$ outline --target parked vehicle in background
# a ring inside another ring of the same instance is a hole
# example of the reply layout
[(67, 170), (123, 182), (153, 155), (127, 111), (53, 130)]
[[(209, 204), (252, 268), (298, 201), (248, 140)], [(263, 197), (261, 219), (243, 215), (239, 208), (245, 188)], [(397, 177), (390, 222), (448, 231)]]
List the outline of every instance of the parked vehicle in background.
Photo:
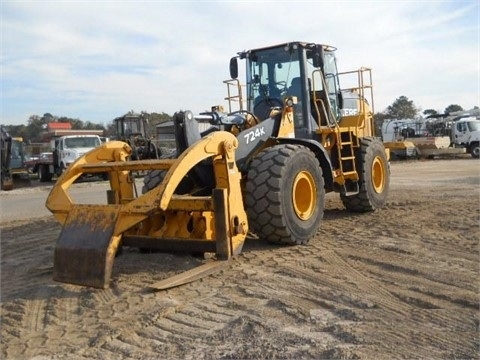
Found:
[(123, 141), (127, 143), (131, 146), (132, 150), (131, 160), (135, 160), (156, 159), (160, 158), (161, 152), (160, 150), (153, 141), (153, 136), (150, 135), (148, 128), (148, 119), (144, 113), (139, 114), (130, 112), (122, 116), (115, 118), (114, 121), (116, 133), (115, 140)]
[(28, 168), (26, 162), (26, 158), (24, 150), (24, 145), (23, 138), (19, 137), (11, 137), (9, 133), (2, 127), (1, 130), (1, 144), (0, 148), (1, 158), (1, 190), (12, 190), (15, 186), (14, 182), (20, 180), (30, 182)]
[(26, 163), (26, 157), (24, 149), (24, 142), (22, 137), (12, 137), (11, 161), (10, 164), (11, 172), (13, 176), (28, 176), (28, 169)]
[(475, 158), (480, 158), (480, 120), (474, 117), (469, 116), (467, 117), (463, 117), (454, 122), (454, 126), (452, 127), (451, 136), (452, 143), (457, 147), (465, 147), (466, 151), (471, 154)]
[(480, 109), (476, 108), (471, 110), (440, 114), (433, 115), (427, 118), (427, 126), (435, 136), (439, 136), (448, 137), (450, 144), (449, 149), (456, 149), (459, 151), (470, 153), (473, 158), (480, 158)]
[(437, 156), (455, 156), (461, 154), (469, 153), (473, 158), (480, 158), (480, 109), (472, 109), (472, 110), (432, 115), (424, 119), (404, 119), (398, 120), (394, 119), (383, 123), (382, 128), (382, 138), (386, 148), (389, 148), (393, 158), (421, 157), (430, 158)]
[(1, 182), (1, 190), (9, 190), (13, 189), (13, 181), (10, 170), (11, 153), (12, 145), (12, 138), (3, 126), (0, 127), (1, 132), (0, 143), (1, 170), (0, 174)]
[(28, 155), (27, 154), (25, 163), (28, 171), (31, 173), (35, 172), (33, 170), (36, 164), (39, 159), (39, 155), (38, 154), (36, 155)]
[(70, 135), (68, 136), (63, 136), (52, 140), (51, 143), (53, 149), (51, 153), (42, 153), (35, 166), (34, 167), (34, 172), (38, 172), (40, 181), (43, 182), (51, 181), (54, 175), (60, 176), (67, 167), (89, 151), (101, 145), (103, 143), (98, 135)]

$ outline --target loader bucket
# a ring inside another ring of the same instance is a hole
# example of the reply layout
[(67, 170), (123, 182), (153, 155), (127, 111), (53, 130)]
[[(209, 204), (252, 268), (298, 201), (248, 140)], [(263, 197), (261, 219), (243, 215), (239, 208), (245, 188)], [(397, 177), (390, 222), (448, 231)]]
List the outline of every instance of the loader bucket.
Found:
[(78, 205), (72, 208), (68, 215), (56, 245), (54, 253), (54, 269), (53, 278), (57, 281), (103, 288), (109, 281), (118, 241), (114, 241), (113, 234), (118, 213), (118, 209), (107, 207), (83, 206)]
[[(235, 164), (235, 150), (238, 145), (236, 138), (228, 132), (218, 131), (203, 138), (191, 146), (176, 159), (147, 160), (129, 161), (131, 149), (126, 143), (115, 141), (106, 143), (84, 155), (69, 167), (56, 182), (47, 199), (46, 206), (63, 226), (54, 251), (54, 280), (68, 283), (101, 288), (108, 287), (117, 250), (121, 245), (154, 248), (172, 251), (179, 250), (194, 252), (214, 252), (218, 259), (227, 260), (236, 254), (240, 253), (248, 230), (246, 214), (244, 210), (240, 184), (241, 176)], [(75, 180), (85, 173), (102, 173), (109, 172), (110, 186), (107, 204), (74, 204), (68, 192)], [(212, 159), (212, 176), (216, 181), (210, 195), (175, 194), (175, 190), (182, 180), (194, 166), (208, 158)], [(163, 169), (166, 173), (160, 185), (138, 197), (131, 172)], [(184, 276), (178, 276), (170, 282), (166, 281), (154, 287), (162, 289), (192, 281), (203, 274), (208, 274), (215, 266), (205, 264), (196, 272), (192, 271)]]

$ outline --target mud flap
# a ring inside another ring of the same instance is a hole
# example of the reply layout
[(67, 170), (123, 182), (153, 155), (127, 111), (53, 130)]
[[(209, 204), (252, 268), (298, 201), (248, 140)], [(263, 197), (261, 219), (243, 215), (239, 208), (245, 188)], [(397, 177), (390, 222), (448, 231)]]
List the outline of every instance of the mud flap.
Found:
[(54, 253), (54, 260), (53, 279), (57, 281), (100, 288), (108, 288), (117, 247), (120, 238), (113, 235), (120, 207), (96, 205), (75, 205), (69, 212), (57, 242)]

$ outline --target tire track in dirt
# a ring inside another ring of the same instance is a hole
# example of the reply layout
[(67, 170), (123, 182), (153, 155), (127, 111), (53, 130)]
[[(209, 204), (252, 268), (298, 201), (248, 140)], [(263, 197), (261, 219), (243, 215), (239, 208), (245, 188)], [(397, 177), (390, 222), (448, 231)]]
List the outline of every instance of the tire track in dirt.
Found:
[(45, 291), (40, 291), (36, 294), (40, 297), (29, 302), (25, 302), (24, 307), (24, 319), (22, 328), (23, 328), (28, 332), (37, 332), (41, 331), (45, 328), (46, 322), (46, 311), (47, 301), (43, 298), (46, 293)]
[(478, 358), (478, 220), (478, 183), (472, 186), (449, 184), (447, 189), (434, 191), (435, 183), (420, 188), (415, 184), (400, 189), (394, 185), (386, 209), (371, 214), (355, 215), (345, 213), (338, 197), (328, 197), (324, 221), (315, 238), (307, 246), (279, 247), (249, 238), (243, 254), (222, 271), (195, 283), (157, 293), (146, 291), (147, 286), (170, 275), (196, 266), (201, 261), (195, 257), (164, 254), (141, 254), (135, 249), (125, 249), (124, 254), (116, 259), (110, 288), (103, 290), (56, 283), (51, 280), (51, 266), (54, 246), (60, 227), (49, 219), (2, 228), (2, 347), (0, 354), (5, 359), (50, 358), (100, 358), (108, 360), (145, 358), (200, 359), (223, 358), (373, 358)]
[[(351, 254), (344, 254), (354, 263), (356, 268), (382, 282), (386, 288), (390, 288), (391, 283), (398, 288), (398, 284), (402, 284), (403, 291), (417, 291), (419, 298), (415, 303), (417, 307), (426, 308), (441, 308), (462, 305), (460, 306), (475, 309), (478, 307), (476, 293), (465, 288), (454, 282), (437, 281), (439, 278), (429, 274), (429, 269), (431, 265), (415, 263), (410, 257), (399, 256), (393, 257), (387, 262), (383, 261), (385, 258), (384, 254), (371, 252), (367, 254), (356, 250), (355, 255)], [(458, 299), (455, 295), (459, 288), (463, 291), (463, 299)], [(428, 293), (420, 289), (431, 289)], [(472, 285), (476, 280), (471, 278)], [(451, 270), (456, 268), (450, 266)], [(428, 296), (430, 300), (425, 300)], [(425, 302), (424, 306), (421, 302)]]
[(78, 319), (79, 321), (80, 311), (79, 299), (75, 296), (57, 297), (52, 296), (48, 304), (48, 313), (49, 317), (54, 324), (58, 326), (62, 327), (71, 323), (75, 323)]
[[(367, 320), (366, 329), (370, 329), (370, 323), (383, 324), (382, 329), (389, 329), (384, 319), (397, 322), (396, 327), (382, 335), (375, 330), (376, 337), (369, 336), (368, 330), (363, 337), (366, 343), (373, 344), (366, 349), (381, 349), (384, 354), (388, 351), (388, 347), (394, 345), (403, 356), (415, 358), (422, 356), (438, 358), (447, 355), (451, 357), (468, 358), (478, 349), (475, 339), (477, 334), (474, 329), (478, 329), (478, 313), (472, 310), (478, 309), (478, 271), (471, 271), (478, 268), (478, 251), (472, 252), (472, 248), (478, 248), (478, 202), (470, 197), (464, 199), (464, 207), (467, 211), (458, 226), (445, 225), (445, 219), (452, 213), (441, 211), (431, 211), (431, 209), (443, 209), (442, 203), (434, 204), (427, 198), (417, 197), (416, 211), (410, 212), (408, 199), (386, 207), (395, 209), (388, 219), (384, 216), (387, 212), (376, 213), (369, 219), (361, 231), (352, 227), (342, 218), (338, 219), (336, 215), (330, 219), (327, 212), (327, 231), (333, 228), (336, 239), (327, 238), (325, 245), (335, 250), (338, 255), (362, 274), (377, 281), (399, 301), (411, 307), (411, 311), (407, 311), (404, 316), (399, 317), (389, 312), (381, 314), (378, 310), (372, 311), (364, 311), (358, 315)], [(415, 224), (419, 222), (417, 218), (421, 212), (428, 215), (422, 217), (426, 230), (402, 231), (402, 239), (392, 229), (398, 228), (396, 222)], [(417, 343), (419, 349), (429, 344), (424, 353), (417, 351), (412, 352), (405, 344)], [(446, 231), (445, 226), (449, 229), (460, 229), (455, 236), (456, 241), (452, 242), (452, 231)], [(375, 239), (373, 243), (365, 240)], [(458, 337), (458, 332), (465, 336)], [(362, 325), (355, 330), (361, 330)]]
[[(312, 326), (312, 314), (318, 310), (330, 312), (335, 310), (335, 296), (329, 288), (318, 284), (318, 280), (321, 273), (304, 270), (300, 272), (299, 268), (318, 266), (318, 261), (303, 260), (297, 261), (288, 253), (301, 251), (310, 253), (309, 249), (301, 247), (291, 247), (287, 249), (276, 249), (279, 253), (267, 253), (256, 256), (252, 254), (245, 254), (248, 260), (239, 264), (232, 271), (245, 276), (235, 276), (235, 291), (228, 291), (230, 301), (234, 301), (237, 307), (256, 310), (249, 313), (249, 319), (253, 321), (259, 320), (271, 331), (285, 333), (284, 337), (302, 337), (305, 349), (304, 355), (310, 353), (320, 353), (326, 356), (337, 348), (337, 355), (353, 354), (357, 340), (347, 333), (338, 331), (334, 328), (316, 329)], [(324, 344), (320, 349), (316, 344), (318, 343)], [(347, 320), (339, 317), (340, 323)], [(325, 297), (325, 293), (332, 294)], [(258, 309), (265, 309), (263, 313)], [(285, 326), (280, 324), (290, 324)]]
[(92, 301), (95, 305), (94, 304), (95, 308), (97, 305), (95, 304), (103, 304), (105, 305), (115, 301), (118, 297), (111, 288), (106, 288), (108, 289), (101, 289), (94, 292), (92, 296)]
[(121, 356), (125, 358), (137, 358), (140, 353), (142, 358), (157, 358), (159, 355), (157, 351), (146, 348), (145, 345), (149, 343), (148, 340), (138, 334), (130, 329), (122, 329), (122, 332), (117, 336), (113, 337), (107, 341), (104, 341), (101, 347), (103, 349), (110, 353), (110, 357), (116, 357)]
[(53, 250), (56, 239), (59, 233), (59, 227), (57, 223), (50, 219), (33, 222), (28, 227), (29, 231), (25, 232), (24, 225), (12, 226), (2, 228), (1, 276), (2, 288), (1, 296), (3, 300), (20, 296), (37, 290), (39, 281), (46, 280), (50, 282), (47, 276), (51, 275), (53, 260)]
[[(347, 346), (349, 352), (360, 356), (363, 346), (373, 343), (364, 336), (369, 333), (361, 330), (365, 321), (372, 321), (372, 314), (376, 319), (385, 316), (395, 316), (399, 319), (405, 316), (411, 307), (400, 301), (380, 284), (374, 280), (366, 277), (343, 260), (332, 250), (321, 251), (322, 263), (325, 271), (319, 273), (307, 268), (298, 268), (298, 262), (288, 262), (282, 263), (282, 268), (297, 276), (297, 279), (310, 279), (309, 289), (322, 285), (323, 290), (309, 295), (318, 299), (322, 299), (322, 303), (326, 304), (326, 310), (318, 307), (312, 309), (316, 319), (320, 309), (322, 318), (331, 319), (318, 330), (330, 334), (338, 340), (333, 348), (335, 356), (344, 357), (343, 352), (337, 352)], [(407, 340), (403, 337), (396, 337), (394, 332), (389, 337), (400, 343)], [(293, 285), (297, 291), (298, 286)]]
[[(397, 320), (398, 325), (386, 334), (383, 342), (392, 346), (392, 342), (398, 346), (411, 342), (412, 328), (416, 333), (415, 338), (425, 340), (447, 349), (455, 349), (458, 353), (465, 345), (465, 339), (459, 342), (457, 338), (452, 338), (446, 328), (438, 328), (432, 332), (430, 322), (435, 322), (440, 326), (444, 324), (453, 324), (460, 314), (454, 310), (438, 312), (427, 310), (439, 308), (440, 303), (433, 304), (410, 294), (406, 297), (407, 290), (398, 288), (398, 283), (394, 281), (395, 287), (391, 288), (384, 283), (385, 271), (381, 271), (381, 277), (377, 278), (367, 278), (362, 274), (370, 274), (366, 267), (360, 267), (356, 266), (352, 273), (353, 267), (349, 267), (334, 253), (334, 257), (328, 256), (334, 269), (348, 269), (349, 274), (348, 278), (358, 284), (358, 290), (351, 289), (343, 292), (352, 295), (356, 293), (363, 297), (367, 296), (369, 300), (380, 305), (380, 308), (375, 307), (371, 309), (354, 310), (355, 316), (365, 321), (382, 323), (383, 319)], [(363, 339), (364, 343), (371, 344), (378, 342), (378, 334), (373, 337), (366, 331), (362, 331), (362, 324), (353, 328), (348, 328), (347, 333), (357, 334), (352, 336)], [(390, 265), (389, 268), (400, 272), (411, 283), (417, 275), (422, 275), (417, 271), (411, 271), (408, 267), (404, 268)], [(474, 348), (474, 343), (471, 338), (474, 323), (470, 322), (470, 339), (467, 343), (470, 348)], [(415, 357), (419, 355), (415, 352), (409, 353), (409, 349), (402, 349), (402, 355)], [(456, 329), (467, 330), (464, 323), (469, 320), (466, 313), (466, 317), (461, 320), (462, 326)], [(418, 318), (419, 311), (424, 309), (423, 316), (423, 323)], [(348, 259), (345, 255), (341, 257)]]
[[(318, 254), (314, 269), (311, 265), (313, 261), (299, 260), (295, 254), (298, 250), (294, 249), (277, 249), (277, 256), (283, 260), (264, 258), (252, 262), (258, 262), (261, 267), (267, 263), (274, 264), (276, 269), (275, 275), (279, 274), (288, 275), (279, 280), (271, 277), (272, 284), (278, 284), (277, 289), (285, 285), (295, 289), (296, 294), (301, 293), (302, 288), (300, 284), (305, 284), (308, 291), (302, 294), (308, 299), (317, 298), (317, 310), (320, 304), (332, 314), (345, 314), (345, 309), (351, 309), (346, 312), (348, 318), (356, 320), (346, 326), (344, 318), (337, 318), (337, 322), (328, 327), (329, 331), (341, 339), (347, 339), (351, 342), (361, 343), (368, 331), (362, 332), (362, 319), (381, 321), (382, 318), (395, 318), (400, 322), (406, 318), (408, 319), (406, 326), (400, 326), (385, 335), (389, 343), (402, 344), (409, 340), (408, 336), (400, 333), (397, 328), (403, 329), (405, 334), (409, 334), (410, 326), (419, 327), (412, 314), (417, 308), (417, 304), (406, 298), (402, 299), (394, 292), (390, 290), (380, 281), (370, 277), (365, 267), (351, 266), (348, 259), (351, 254), (345, 251), (339, 254), (332, 250), (313, 251)], [(449, 344), (451, 348), (458, 348), (458, 342), (449, 342), (448, 337), (441, 336), (438, 342)], [(319, 288), (320, 283), (325, 291), (316, 292), (312, 289)], [(411, 356), (417, 356), (416, 352), (409, 353), (406, 348), (405, 351)], [(305, 308), (316, 308), (311, 302)], [(374, 344), (375, 340), (369, 339), (364, 342)], [(406, 271), (407, 274), (416, 274), (418, 271)], [(443, 322), (453, 320), (450, 318), (445, 318)], [(256, 288), (257, 295), (262, 288)], [(284, 298), (277, 301), (285, 303)], [(343, 294), (340, 299), (336, 294)], [(248, 259), (256, 259), (253, 255)], [(390, 267), (396, 269), (393, 263)], [(317, 272), (320, 267), (323, 271)], [(346, 308), (342, 310), (342, 304)], [(293, 281), (288, 281), (293, 277)], [(291, 294), (289, 298), (291, 304)]]
[[(234, 269), (226, 270), (222, 277), (218, 274), (203, 280), (203, 286), (214, 289), (218, 279), (230, 279), (216, 292), (209, 292), (207, 296), (199, 297), (193, 297), (189, 303), (156, 317), (149, 314), (152, 319), (147, 326), (147, 330), (142, 330), (142, 336), (151, 341), (163, 342), (167, 339), (177, 339), (182, 338), (184, 342), (193, 341), (201, 348), (203, 341), (198, 340), (207, 337), (209, 342), (218, 343), (220, 353), (228, 354), (243, 353), (247, 350), (242, 346), (236, 349), (222, 349), (223, 341), (226, 332), (234, 332), (236, 328), (241, 328), (245, 326), (253, 331), (258, 327), (277, 333), (284, 333), (284, 337), (291, 338), (292, 344), (300, 338), (300, 334), (307, 335), (305, 348), (315, 348), (310, 343), (320, 339), (324, 340), (329, 336), (325, 333), (310, 331), (310, 309), (318, 306), (317, 302), (308, 300), (309, 294), (303, 299), (301, 295), (293, 296), (286, 295), (290, 288), (272, 288), (268, 284), (256, 282), (266, 276), (272, 276), (268, 272), (262, 273), (261, 268), (250, 269), (249, 263), (245, 269), (242, 264), (233, 264)], [(183, 297), (196, 292), (194, 284), (188, 286), (167, 291), (172, 298)], [(196, 358), (190, 353), (180, 353), (181, 358)], [(330, 336), (331, 342), (338, 343), (335, 337)]]
[[(23, 222), (2, 227), (2, 307), (15, 308), (2, 316), (2, 322), (10, 324), (7, 329), (2, 328), (2, 338), (8, 338), (11, 343), (20, 343), (22, 346), (13, 346), (1, 351), (6, 358), (26, 358), (52, 339), (57, 339), (64, 335), (71, 323), (76, 321), (78, 310), (78, 299), (69, 292), (64, 290), (52, 281), (53, 246), (59, 233), (59, 225), (51, 219), (42, 219), (28, 224), (28, 231), (25, 231)], [(69, 342), (76, 343), (72, 337)], [(10, 333), (15, 334), (10, 339)], [(12, 333), (11, 328), (17, 329)]]
[[(398, 234), (387, 229), (395, 227), (395, 222), (390, 219), (383, 220), (382, 213), (373, 214), (372, 218), (362, 227), (363, 231), (349, 225), (347, 220), (334, 214), (329, 220), (330, 213), (326, 211), (327, 226), (322, 226), (322, 233), (327, 233), (327, 237), (318, 236), (325, 247), (335, 250), (337, 257), (348, 264), (364, 277), (369, 278), (372, 285), (378, 284), (390, 294), (384, 293), (385, 297), (390, 299), (392, 305), (401, 304), (405, 317), (396, 316), (390, 311), (381, 313), (379, 309), (355, 310), (361, 318), (382, 323), (382, 317), (397, 319), (401, 325), (386, 336), (382, 349), (390, 343), (404, 344), (412, 341), (408, 335), (399, 336), (400, 330), (405, 334), (411, 333), (411, 328), (420, 328), (426, 332), (419, 337), (427, 342), (429, 338), (442, 350), (436, 353), (441, 357), (444, 353), (459, 354), (471, 354), (475, 346), (472, 329), (478, 328), (478, 316), (472, 320), (473, 312), (466, 311), (459, 321), (457, 311), (478, 306), (478, 299), (474, 292), (470, 292), (470, 301), (465, 299), (469, 288), (479, 283), (475, 276), (471, 277), (473, 269), (477, 268), (471, 260), (478, 262), (478, 255), (467, 250), (474, 244), (478, 245), (478, 240), (461, 234), (466, 239), (456, 246), (449, 238), (436, 236), (436, 241), (432, 241), (432, 252), (421, 251), (423, 258), (419, 259), (416, 255), (418, 247), (425, 240), (418, 235), (412, 236), (408, 234), (407, 242), (398, 242)], [(331, 270), (346, 269), (345, 264), (332, 260), (333, 267), (325, 269), (326, 277), (319, 280), (330, 288), (336, 288), (331, 282)], [(468, 332), (465, 340), (451, 340), (447, 324), (453, 324), (455, 329)], [(442, 270), (432, 270), (445, 259), (445, 268), (458, 270), (452, 273), (451, 280), (445, 281), (450, 275)], [(418, 310), (426, 311), (427, 316), (422, 317), (428, 323), (424, 327), (415, 317)], [(422, 285), (423, 293), (427, 290), (429, 298), (415, 293), (420, 291), (414, 288), (413, 284)], [(478, 225), (472, 227), (464, 226), (462, 230), (469, 229), (470, 234), (478, 234)], [(402, 354), (410, 354), (405, 356), (418, 357), (418, 353), (402, 348)], [(373, 239), (377, 234), (384, 239), (380, 242), (368, 243), (365, 239)], [(344, 286), (344, 293), (353, 294), (361, 290)], [(430, 321), (438, 324), (436, 334), (429, 327)], [(351, 273), (343, 280), (358, 279), (355, 273)], [(406, 200), (403, 205), (421, 206), (422, 202), (410, 203)], [(324, 260), (328, 260), (321, 248), (318, 252)], [(370, 287), (363, 290), (370, 294), (374, 288)], [(460, 296), (452, 297), (459, 290), (463, 291)], [(458, 258), (457, 262), (453, 263), (451, 254)], [(468, 251), (458, 250), (458, 245), (462, 246)], [(463, 281), (459, 285), (458, 278), (459, 274)], [(442, 246), (434, 248), (440, 241)], [(429, 260), (425, 265), (425, 254)], [(362, 326), (357, 326), (356, 332), (360, 330)], [(370, 339), (364, 342), (376, 343)], [(315, 241), (310, 245), (318, 246)], [(396, 218), (395, 214), (390, 214), (392, 218)], [(478, 203), (475, 208), (478, 214)], [(401, 211), (408, 215), (409, 211)], [(299, 278), (303, 276), (301, 270)], [(425, 210), (428, 215), (428, 206)], [(293, 268), (292, 272), (299, 271)], [(403, 281), (398, 280), (399, 275)], [(429, 356), (427, 351), (424, 356)]]

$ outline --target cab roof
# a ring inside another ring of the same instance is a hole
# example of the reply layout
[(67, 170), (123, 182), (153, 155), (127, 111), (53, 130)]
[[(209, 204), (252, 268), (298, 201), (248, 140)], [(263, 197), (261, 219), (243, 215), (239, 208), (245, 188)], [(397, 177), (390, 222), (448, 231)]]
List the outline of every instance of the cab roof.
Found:
[(324, 44), (317, 44), (312, 42), (292, 41), (293, 42), (279, 43), (281, 44), (272, 45), (264, 47), (247, 50), (238, 53), (241, 57), (246, 55), (247, 53), (251, 53), (259, 51), (266, 50), (274, 48), (291, 46), (293, 45), (297, 45), (304, 48), (309, 48), (318, 45), (322, 46), (323, 50), (326, 51), (334, 51), (338, 48), (328, 45)]

